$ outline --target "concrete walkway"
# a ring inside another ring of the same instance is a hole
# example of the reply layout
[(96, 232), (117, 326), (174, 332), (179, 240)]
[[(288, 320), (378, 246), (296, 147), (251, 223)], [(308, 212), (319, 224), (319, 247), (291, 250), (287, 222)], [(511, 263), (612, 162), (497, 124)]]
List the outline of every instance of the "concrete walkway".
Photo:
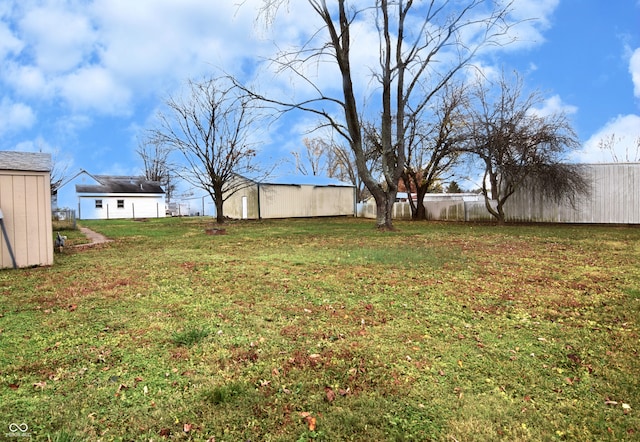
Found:
[(99, 244), (107, 243), (112, 241), (112, 240), (99, 233), (93, 231), (87, 228), (83, 227), (79, 227), (80, 232), (84, 234), (90, 241), (89, 243), (79, 244), (74, 247), (90, 247)]

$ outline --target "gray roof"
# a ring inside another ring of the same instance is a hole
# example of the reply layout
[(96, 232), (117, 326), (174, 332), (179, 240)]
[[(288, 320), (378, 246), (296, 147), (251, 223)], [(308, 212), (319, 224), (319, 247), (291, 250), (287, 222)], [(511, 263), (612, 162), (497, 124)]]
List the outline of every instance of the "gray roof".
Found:
[(319, 187), (354, 187), (354, 184), (343, 182), (337, 179), (324, 176), (304, 175), (290, 175), (288, 176), (271, 177), (254, 179), (245, 176), (244, 178), (262, 185), (279, 185), (298, 186), (309, 185)]
[(50, 172), (52, 167), (51, 154), (47, 153), (19, 152), (15, 151), (0, 151), (0, 169), (5, 170), (33, 171), (42, 172)]
[(93, 177), (102, 184), (96, 185), (76, 185), (76, 193), (116, 193), (139, 194), (164, 194), (164, 191), (158, 182), (146, 180), (144, 177), (124, 176), (93, 175)]

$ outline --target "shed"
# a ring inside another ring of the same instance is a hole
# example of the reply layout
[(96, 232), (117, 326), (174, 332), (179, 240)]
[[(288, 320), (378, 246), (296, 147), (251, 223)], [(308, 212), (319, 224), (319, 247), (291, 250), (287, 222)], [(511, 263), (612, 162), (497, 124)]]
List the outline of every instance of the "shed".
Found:
[(129, 176), (91, 175), (97, 183), (93, 184), (76, 184), (75, 188), (78, 199), (78, 219), (98, 219), (157, 218), (166, 216), (165, 193), (159, 183), (147, 180), (143, 177)]
[(236, 192), (224, 202), (224, 214), (230, 218), (243, 219), (289, 218), (298, 217), (351, 216), (355, 216), (355, 186), (332, 178), (316, 176), (302, 176), (271, 178), (263, 180), (254, 180), (244, 177), (238, 176), (231, 186)]
[(3, 232), (0, 232), (0, 268), (53, 265), (53, 248), (50, 182), (51, 154), (5, 151), (0, 151), (0, 208), (2, 215)]

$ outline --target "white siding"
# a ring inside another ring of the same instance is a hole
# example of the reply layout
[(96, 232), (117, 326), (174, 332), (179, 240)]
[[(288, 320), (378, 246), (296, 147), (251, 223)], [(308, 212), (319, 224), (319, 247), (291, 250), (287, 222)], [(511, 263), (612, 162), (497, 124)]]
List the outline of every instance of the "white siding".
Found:
[[(79, 194), (79, 211), (77, 215), (79, 219), (117, 219), (150, 218), (165, 217), (166, 211), (164, 198), (163, 194), (142, 196), (138, 194)], [(102, 200), (102, 208), (96, 208), (96, 200)], [(124, 207), (118, 208), (118, 200), (123, 200)]]

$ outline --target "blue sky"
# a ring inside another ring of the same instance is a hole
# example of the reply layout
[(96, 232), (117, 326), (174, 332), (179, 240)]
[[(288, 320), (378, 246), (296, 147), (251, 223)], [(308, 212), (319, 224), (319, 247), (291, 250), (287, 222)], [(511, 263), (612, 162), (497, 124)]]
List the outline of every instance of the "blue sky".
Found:
[[(0, 6), (0, 150), (42, 151), (54, 153), (59, 161), (68, 163), (70, 174), (82, 168), (94, 174), (139, 174), (143, 165), (134, 151), (168, 94), (175, 94), (188, 78), (200, 78), (219, 69), (239, 75), (255, 69), (259, 60), (274, 53), (273, 40), (284, 46), (298, 43), (315, 25), (303, 2), (295, 0), (272, 28), (267, 29), (256, 21), (256, 0), (66, 0), (4, 0)], [(612, 155), (597, 148), (599, 140), (615, 133), (619, 159), (632, 152), (640, 133), (640, 0), (515, 0), (514, 14), (521, 18), (535, 18), (517, 27), (518, 42), (486, 53), (475, 62), (488, 74), (518, 69), (527, 87), (544, 91), (547, 111), (562, 110), (569, 114), (583, 147), (570, 158), (577, 162), (608, 162)], [(263, 146), (263, 158), (277, 159), (300, 147), (310, 121), (306, 115), (290, 115), (287, 123), (270, 127)], [(270, 78), (280, 88), (284, 81), (263, 73), (260, 86), (270, 88)], [(373, 36), (363, 29), (360, 39)]]

